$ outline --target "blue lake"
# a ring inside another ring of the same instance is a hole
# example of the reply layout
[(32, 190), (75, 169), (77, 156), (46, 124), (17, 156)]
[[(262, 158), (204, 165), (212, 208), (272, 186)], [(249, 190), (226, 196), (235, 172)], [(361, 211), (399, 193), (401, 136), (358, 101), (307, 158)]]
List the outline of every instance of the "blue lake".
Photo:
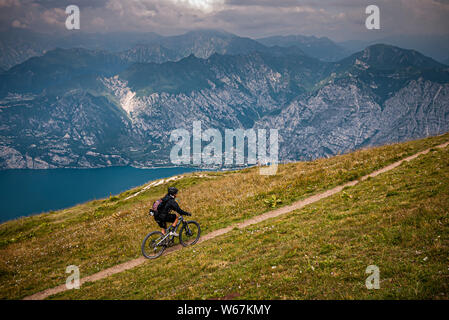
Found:
[(200, 170), (193, 168), (186, 168), (182, 167), (170, 168), (139, 169), (131, 167), (110, 167), (94, 169), (57, 169), (41, 170), (21, 169), (0, 171), (0, 223), (18, 217), (65, 208), (94, 199), (99, 199), (114, 195), (143, 184), (149, 181)]

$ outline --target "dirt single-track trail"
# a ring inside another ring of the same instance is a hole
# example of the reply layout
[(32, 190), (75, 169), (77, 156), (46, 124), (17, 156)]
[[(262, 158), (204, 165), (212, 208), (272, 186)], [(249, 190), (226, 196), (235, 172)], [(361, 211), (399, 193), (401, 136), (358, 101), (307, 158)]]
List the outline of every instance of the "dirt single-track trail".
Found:
[[(268, 219), (273, 218), (303, 207), (340, 192), (344, 188), (348, 186), (353, 186), (369, 178), (391, 170), (399, 166), (406, 161), (410, 161), (421, 155), (428, 153), (431, 149), (438, 148), (444, 148), (448, 146), (449, 142), (430, 148), (403, 159), (389, 165), (364, 176), (361, 178), (338, 186), (331, 189), (296, 202), (292, 204), (257, 216), (242, 222), (234, 224), (225, 228), (213, 231), (200, 238), (199, 243), (206, 241), (227, 233), (235, 228), (241, 229)], [(80, 285), (87, 282), (91, 282), (103, 279), (112, 275), (118, 273), (131, 269), (146, 262), (151, 263), (151, 261), (142, 257), (111, 267), (86, 277), (80, 279)], [(40, 300), (52, 295), (68, 290), (65, 284), (39, 292), (24, 298), (26, 300)], [(167, 249), (164, 253), (165, 255), (178, 250), (183, 247), (180, 244)]]

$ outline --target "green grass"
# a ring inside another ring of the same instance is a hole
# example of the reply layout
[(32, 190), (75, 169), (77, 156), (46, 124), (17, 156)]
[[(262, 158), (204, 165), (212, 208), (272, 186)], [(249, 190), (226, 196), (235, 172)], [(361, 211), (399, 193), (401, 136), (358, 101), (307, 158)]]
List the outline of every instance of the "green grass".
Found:
[[(233, 172), (192, 173), (175, 182), (151, 188), (126, 201), (127, 196), (141, 190), (142, 186), (107, 199), (91, 201), (68, 209), (10, 221), (0, 225), (0, 299), (17, 299), (66, 282), (65, 267), (73, 264), (79, 266), (83, 277), (112, 266), (141, 256), (140, 244), (144, 236), (150, 231), (158, 228), (155, 222), (147, 217), (147, 212), (153, 201), (164, 195), (168, 185), (177, 186), (181, 191), (179, 196), (182, 208), (193, 213), (193, 219), (199, 221), (204, 234), (263, 213), (272, 210), (273, 205), (280, 207), (364, 175), (407, 156), (449, 140), (449, 134), (446, 135), (398, 144), (363, 150), (327, 159), (321, 159), (310, 162), (302, 162), (280, 165), (276, 176), (260, 176), (257, 167)], [(390, 195), (385, 199), (395, 199), (397, 190), (390, 190)], [(347, 199), (341, 200), (352, 201), (350, 189), (346, 189)], [(344, 192), (339, 197), (346, 197)]]
[[(449, 147), (420, 157), (395, 169), (345, 190), (345, 196), (341, 193), (275, 219), (266, 221), (242, 230), (234, 230), (227, 234), (214, 239), (160, 258), (130, 270), (93, 283), (84, 284), (80, 290), (71, 290), (52, 297), (58, 299), (212, 299), (230, 297), (241, 299), (447, 299), (449, 294)], [(380, 290), (369, 290), (365, 287), (366, 267), (374, 264), (380, 268)]]

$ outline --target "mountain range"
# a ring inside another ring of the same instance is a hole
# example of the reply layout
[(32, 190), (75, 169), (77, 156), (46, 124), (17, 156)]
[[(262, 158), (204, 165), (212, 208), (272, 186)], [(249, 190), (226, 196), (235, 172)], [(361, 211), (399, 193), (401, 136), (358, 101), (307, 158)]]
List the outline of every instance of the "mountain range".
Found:
[[(446, 132), (449, 128), (449, 67), (415, 51), (384, 44), (372, 45), (351, 55), (343, 48), (320, 38), (276, 37), (254, 40), (219, 31), (204, 31), (164, 38), (152, 33), (146, 41), (125, 49), (135, 39), (120, 37), (126, 45), (113, 44), (105, 37), (103, 48), (56, 48), (8, 68), (0, 73), (0, 168), (42, 168), (75, 167), (86, 168), (116, 165), (159, 166), (170, 164), (169, 155), (173, 142), (169, 141), (171, 130), (181, 128), (191, 130), (193, 121), (201, 120), (204, 128), (216, 128), (223, 132), (227, 128), (275, 128), (279, 130), (280, 161), (303, 160), (329, 156), (368, 146), (394, 142)], [(313, 42), (329, 46), (326, 55), (313, 54)], [(300, 45), (311, 41), (306, 48)]]
[(177, 61), (192, 54), (201, 58), (207, 58), (214, 53), (227, 54), (235, 54), (246, 53), (257, 50), (261, 51), (268, 49), (258, 41), (244, 37), (240, 37), (224, 31), (216, 30), (203, 30), (191, 31), (181, 35), (171, 36), (162, 36), (151, 32), (147, 33), (125, 32), (119, 33), (92, 34), (76, 32), (63, 36), (36, 33), (31, 31), (14, 29), (6, 32), (0, 32), (0, 68), (7, 69), (23, 62), (32, 57), (41, 56), (47, 52), (59, 48), (63, 49), (80, 48), (92, 50), (104, 50), (120, 54), (136, 62), (155, 62), (160, 63), (168, 61)]
[(274, 46), (285, 48), (296, 47), (308, 55), (321, 60), (335, 62), (362, 50), (371, 45), (382, 43), (409, 49), (414, 49), (440, 62), (446, 63), (449, 58), (449, 36), (425, 35), (393, 36), (376, 40), (356, 40), (340, 42), (333, 41), (326, 37), (321, 37), (298, 35), (276, 36), (254, 39), (239, 36), (220, 30), (213, 30), (203, 29), (191, 31), (184, 34), (172, 36), (164, 36), (151, 32), (86, 33), (73, 30), (65, 34), (45, 34), (23, 29), (14, 28), (4, 31), (0, 31), (0, 68), (6, 70), (25, 61), (31, 57), (40, 56), (51, 50), (58, 48), (66, 49), (75, 48), (81, 48), (93, 50), (104, 50), (116, 53), (122, 52), (126, 56), (133, 56), (136, 62), (157, 62), (176, 61), (192, 54), (201, 58), (208, 58), (212, 53), (227, 54), (241, 54), (250, 52), (255, 50), (262, 51)]

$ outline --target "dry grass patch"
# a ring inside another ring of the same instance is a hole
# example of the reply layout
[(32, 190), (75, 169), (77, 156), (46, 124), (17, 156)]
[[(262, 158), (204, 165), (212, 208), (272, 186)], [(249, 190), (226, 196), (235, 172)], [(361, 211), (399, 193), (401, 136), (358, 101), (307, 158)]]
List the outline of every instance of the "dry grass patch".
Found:
[(180, 188), (180, 204), (184, 209), (193, 213), (193, 219), (199, 221), (204, 234), (212, 231), (263, 213), (272, 209), (266, 201), (274, 196), (281, 201), (277, 206), (282, 206), (348, 181), (356, 179), (397, 160), (449, 140), (449, 134), (400, 144), (363, 150), (327, 159), (320, 159), (310, 162), (303, 162), (280, 165), (276, 176), (260, 176), (257, 167), (234, 172), (198, 173), (187, 174), (184, 178), (171, 183), (167, 183), (151, 188), (128, 200), (123, 200), (128, 196), (142, 190), (142, 186), (107, 199), (93, 201), (64, 210), (11, 221), (0, 225), (0, 298), (20, 298), (65, 282), (65, 267), (74, 264), (79, 266), (83, 277), (106, 268), (140, 256), (140, 244), (144, 236), (151, 230), (158, 228), (155, 222), (147, 216), (148, 209), (154, 200), (164, 195), (169, 184)]

